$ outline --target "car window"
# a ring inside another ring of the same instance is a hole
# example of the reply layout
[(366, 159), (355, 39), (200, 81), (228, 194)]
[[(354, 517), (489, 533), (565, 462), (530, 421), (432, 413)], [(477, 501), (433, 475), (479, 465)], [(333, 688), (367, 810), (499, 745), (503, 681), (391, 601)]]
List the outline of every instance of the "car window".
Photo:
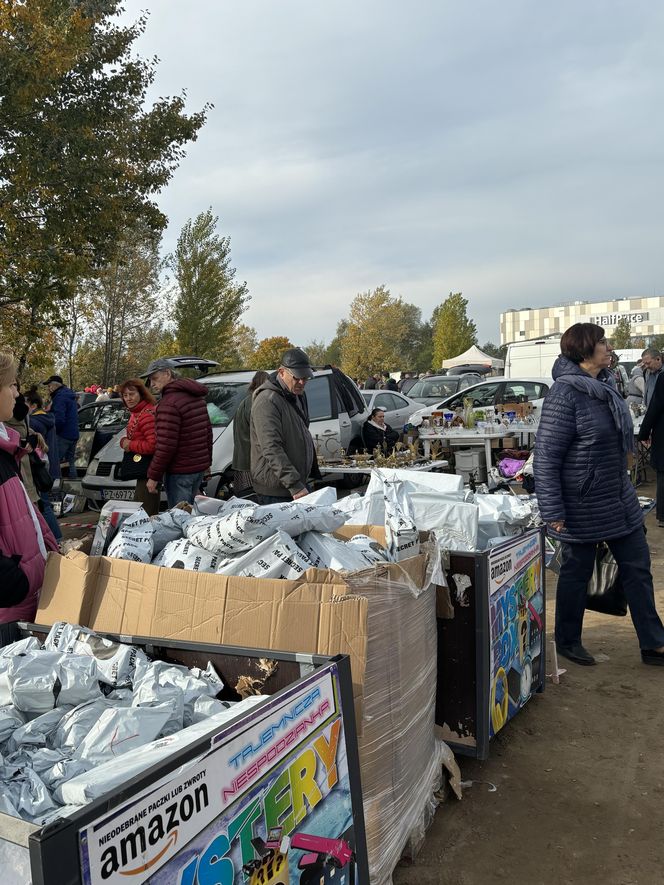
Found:
[(98, 418), (96, 424), (96, 429), (102, 429), (116, 425), (128, 423), (130, 415), (123, 403), (120, 400), (117, 404), (112, 402), (102, 404), (98, 413)]
[(379, 393), (374, 400), (373, 408), (379, 408), (385, 411), (390, 411), (395, 408), (393, 396), (389, 393)]
[(362, 391), (362, 395), (364, 399), (367, 404), (370, 403), (371, 399), (373, 395), (373, 391), (369, 390), (365, 391)]
[(548, 390), (546, 385), (534, 382), (522, 381), (510, 381), (505, 384), (503, 398), (507, 401), (531, 401), (543, 397)]
[(495, 397), (499, 387), (499, 383), (492, 383), (490, 384), (483, 384), (474, 389), (470, 388), (465, 390), (447, 404), (447, 407), (454, 408), (462, 407), (464, 403), (464, 398), (469, 398), (478, 405), (485, 406), (489, 406), (495, 404)]
[(98, 414), (98, 410), (95, 406), (90, 408), (85, 408), (78, 411), (78, 421), (79, 431), (85, 431), (92, 430), (94, 427), (96, 418)]
[(459, 382), (455, 379), (422, 379), (415, 384), (408, 392), (410, 397), (437, 397), (444, 398), (453, 394), (459, 389)]
[(408, 401), (403, 397), (396, 394), (392, 394), (393, 406), (394, 409), (400, 409), (404, 408), (408, 406)]
[(469, 374), (461, 378), (458, 389), (461, 390), (478, 383), (481, 379), (476, 375)]
[(208, 388), (208, 393), (206, 398), (208, 414), (212, 425), (224, 427), (229, 425), (240, 404), (247, 394), (250, 382), (227, 382), (223, 381), (204, 385)]
[(333, 414), (330, 386), (330, 375), (323, 375), (313, 378), (307, 382), (305, 390), (310, 419), (311, 421), (322, 420), (328, 420), (335, 416)]

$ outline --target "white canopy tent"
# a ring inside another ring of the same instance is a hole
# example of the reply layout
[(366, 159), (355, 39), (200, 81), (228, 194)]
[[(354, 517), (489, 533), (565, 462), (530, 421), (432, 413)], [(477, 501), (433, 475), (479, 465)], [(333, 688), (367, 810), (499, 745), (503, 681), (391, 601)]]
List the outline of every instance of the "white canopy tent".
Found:
[(472, 365), (478, 365), (487, 366), (493, 369), (500, 369), (504, 368), (504, 361), (489, 355), (480, 350), (476, 345), (472, 345), (467, 351), (455, 357), (443, 361), (442, 367), (447, 369), (459, 366)]

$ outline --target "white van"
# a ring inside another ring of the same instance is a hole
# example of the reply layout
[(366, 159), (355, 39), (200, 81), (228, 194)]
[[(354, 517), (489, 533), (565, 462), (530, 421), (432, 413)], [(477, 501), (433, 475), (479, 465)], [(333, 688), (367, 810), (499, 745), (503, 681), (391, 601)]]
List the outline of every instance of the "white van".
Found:
[(553, 336), (529, 340), (508, 345), (505, 361), (504, 377), (511, 378), (523, 377), (552, 378), (552, 366), (560, 353), (560, 344), (561, 336)]

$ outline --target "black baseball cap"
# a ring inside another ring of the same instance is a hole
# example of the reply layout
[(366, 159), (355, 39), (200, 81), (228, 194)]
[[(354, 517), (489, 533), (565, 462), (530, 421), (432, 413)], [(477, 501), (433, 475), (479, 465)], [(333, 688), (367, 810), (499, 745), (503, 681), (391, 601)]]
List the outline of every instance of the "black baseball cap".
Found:
[(172, 361), (166, 358), (160, 358), (152, 361), (148, 366), (144, 373), (143, 373), (138, 377), (149, 379), (150, 375), (155, 372), (161, 370), (173, 370), (173, 365)]
[(47, 385), (51, 383), (55, 383), (64, 384), (62, 377), (58, 375), (52, 375), (46, 380), (42, 382), (43, 385)]
[(282, 354), (281, 366), (289, 370), (295, 378), (302, 379), (308, 379), (313, 377), (313, 372), (309, 358), (305, 351), (299, 348), (291, 348)]

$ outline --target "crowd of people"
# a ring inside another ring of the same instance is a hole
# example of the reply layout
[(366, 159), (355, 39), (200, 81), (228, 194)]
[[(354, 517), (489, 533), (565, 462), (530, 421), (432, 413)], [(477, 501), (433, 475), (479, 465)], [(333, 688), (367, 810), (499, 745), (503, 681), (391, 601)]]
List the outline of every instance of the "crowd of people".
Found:
[[(645, 412), (638, 437), (650, 447), (651, 461), (657, 472), (657, 522), (664, 528), (664, 375), (661, 352), (648, 347), (628, 378), (619, 365), (600, 325), (579, 322), (566, 331), (561, 340), (561, 353), (552, 370), (554, 382), (543, 403), (534, 456), (535, 491), (548, 534), (561, 544), (561, 566), (556, 599), (555, 642), (559, 653), (577, 664), (590, 665), (596, 661), (581, 643), (587, 584), (595, 567), (597, 543), (606, 542), (616, 561), (645, 664), (664, 665), (664, 627), (656, 610), (649, 552), (640, 505), (627, 471), (634, 446), (633, 412)], [(21, 394), (12, 355), (0, 351), (0, 581), (3, 592), (0, 623), (34, 616), (47, 551), (57, 549), (59, 529), (48, 500), (44, 472), (55, 478), (63, 462), (72, 476), (73, 454), (78, 433), (75, 393), (55, 374), (44, 382), (51, 400), (47, 407), (37, 388)], [(118, 478), (136, 480), (136, 498), (151, 515), (158, 511), (162, 486), (169, 506), (194, 500), (212, 463), (212, 429), (206, 405), (207, 387), (193, 380), (179, 377), (167, 359), (153, 361), (142, 376), (126, 380), (117, 389), (131, 416), (120, 442), (123, 453)], [(310, 428), (305, 387), (314, 374), (308, 355), (298, 347), (286, 350), (276, 373), (257, 372), (234, 418), (234, 493), (264, 504), (296, 500), (309, 493), (312, 480), (321, 478)], [(386, 424), (384, 412), (376, 407), (363, 425), (363, 440), (368, 451), (392, 449), (399, 435)], [(367, 380), (393, 390), (397, 383), (384, 372)]]
[(368, 390), (381, 389), (396, 391), (406, 394), (414, 385), (418, 380), (426, 377), (430, 377), (434, 374), (430, 369), (425, 372), (401, 372), (399, 380), (394, 379), (389, 372), (385, 371), (380, 372), (376, 372), (368, 376), (366, 380), (356, 379), (356, 383), (360, 389)]

